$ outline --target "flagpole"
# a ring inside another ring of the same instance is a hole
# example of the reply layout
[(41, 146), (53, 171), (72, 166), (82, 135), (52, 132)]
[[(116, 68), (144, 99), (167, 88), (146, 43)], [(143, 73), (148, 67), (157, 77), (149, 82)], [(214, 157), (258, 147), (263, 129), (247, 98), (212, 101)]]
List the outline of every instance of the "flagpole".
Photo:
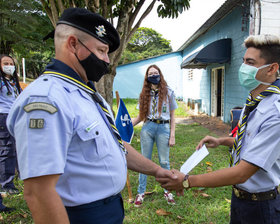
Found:
[[(126, 182), (128, 190), (129, 199), (129, 203), (133, 203), (134, 201), (132, 194), (132, 192), (130, 183), (129, 174), (127, 170), (127, 180)], [(116, 93), (116, 96), (117, 108), (119, 107), (119, 103), (120, 99), (118, 91), (114, 92)]]

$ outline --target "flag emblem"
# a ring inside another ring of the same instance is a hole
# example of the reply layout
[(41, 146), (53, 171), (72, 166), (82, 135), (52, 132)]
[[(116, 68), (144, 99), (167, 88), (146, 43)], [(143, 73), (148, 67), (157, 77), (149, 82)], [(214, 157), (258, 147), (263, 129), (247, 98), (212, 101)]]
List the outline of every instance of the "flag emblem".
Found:
[(120, 98), (118, 110), (116, 118), (116, 126), (120, 134), (121, 138), (125, 141), (129, 143), (131, 143), (132, 138), (134, 133), (132, 122), (130, 116), (124, 103), (122, 100)]

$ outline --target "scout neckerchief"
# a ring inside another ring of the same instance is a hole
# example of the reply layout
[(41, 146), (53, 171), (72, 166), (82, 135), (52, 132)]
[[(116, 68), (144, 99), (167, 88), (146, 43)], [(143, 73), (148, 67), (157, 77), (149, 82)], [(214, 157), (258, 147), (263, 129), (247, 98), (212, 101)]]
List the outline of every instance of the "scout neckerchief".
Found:
[(106, 117), (110, 124), (111, 128), (111, 129), (113, 132), (118, 141), (120, 148), (126, 153), (127, 153), (126, 149), (125, 149), (121, 138), (120, 135), (108, 110), (104, 104), (102, 100), (96, 91), (83, 83), (71, 77), (61, 73), (50, 71), (46, 71), (42, 74), (47, 74), (61, 79), (74, 85), (78, 87), (88, 93), (92, 97), (94, 101), (98, 103), (100, 107), (106, 116)]
[(155, 118), (157, 111), (157, 102), (156, 98), (158, 94), (158, 89), (154, 90), (153, 88), (151, 91), (151, 93), (153, 98), (152, 99), (152, 117)]
[[(258, 106), (259, 102), (265, 98), (266, 97), (272, 94), (280, 94), (280, 80), (277, 80), (269, 86), (266, 90), (260, 93), (257, 97), (253, 99), (251, 93), (249, 95), (246, 101), (244, 112), (242, 117), (241, 124), (238, 124), (238, 129), (236, 137), (234, 141), (232, 152), (230, 155), (230, 166), (237, 165), (240, 161), (240, 152), (242, 147), (242, 143), (244, 135), (247, 125), (247, 121), (250, 113)], [(233, 163), (233, 154), (237, 155), (236, 156), (234, 165)]]
[(9, 80), (10, 85), (12, 86), (15, 94), (15, 98), (16, 97), (19, 95), (19, 92), (16, 86), (16, 81), (12, 78), (13, 79)]
[[(19, 91), (16, 86), (16, 80), (15, 82), (14, 78), (11, 78), (10, 80), (6, 78), (5, 77), (7, 84), (7, 85), (11, 84), (9, 85), (11, 86), (13, 91), (14, 91), (15, 97), (15, 98), (19, 95)], [(12, 95), (11, 90), (10, 92), (10, 87), (8, 86), (7, 87), (7, 91), (8, 89), (7, 95)], [(5, 87), (5, 83), (3, 79), (1, 81), (1, 89), (4, 85)]]

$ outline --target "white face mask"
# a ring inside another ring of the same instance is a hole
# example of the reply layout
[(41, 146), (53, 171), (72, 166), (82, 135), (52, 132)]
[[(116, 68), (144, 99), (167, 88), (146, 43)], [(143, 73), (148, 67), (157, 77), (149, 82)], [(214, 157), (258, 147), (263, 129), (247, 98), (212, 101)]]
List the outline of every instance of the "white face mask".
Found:
[(7, 66), (3, 66), (3, 71), (5, 74), (10, 75), (12, 76), (15, 70), (15, 66), (9, 66), (5, 65)]
[(258, 67), (259, 68), (252, 66), (248, 65), (244, 63), (243, 63), (240, 68), (239, 71), (239, 80), (241, 85), (245, 88), (250, 91), (254, 89), (261, 84), (268, 85), (272, 84), (260, 81), (256, 79), (256, 76), (259, 70), (269, 66), (272, 64), (268, 64)]

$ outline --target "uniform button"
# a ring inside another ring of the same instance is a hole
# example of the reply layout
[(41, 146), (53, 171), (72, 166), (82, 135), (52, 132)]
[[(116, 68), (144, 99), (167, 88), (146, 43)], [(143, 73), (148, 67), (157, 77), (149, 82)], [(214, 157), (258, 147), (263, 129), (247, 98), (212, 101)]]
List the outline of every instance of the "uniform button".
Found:
[(48, 79), (46, 78), (44, 78), (43, 81), (48, 81)]
[(96, 131), (96, 135), (99, 135), (99, 133), (100, 132)]

